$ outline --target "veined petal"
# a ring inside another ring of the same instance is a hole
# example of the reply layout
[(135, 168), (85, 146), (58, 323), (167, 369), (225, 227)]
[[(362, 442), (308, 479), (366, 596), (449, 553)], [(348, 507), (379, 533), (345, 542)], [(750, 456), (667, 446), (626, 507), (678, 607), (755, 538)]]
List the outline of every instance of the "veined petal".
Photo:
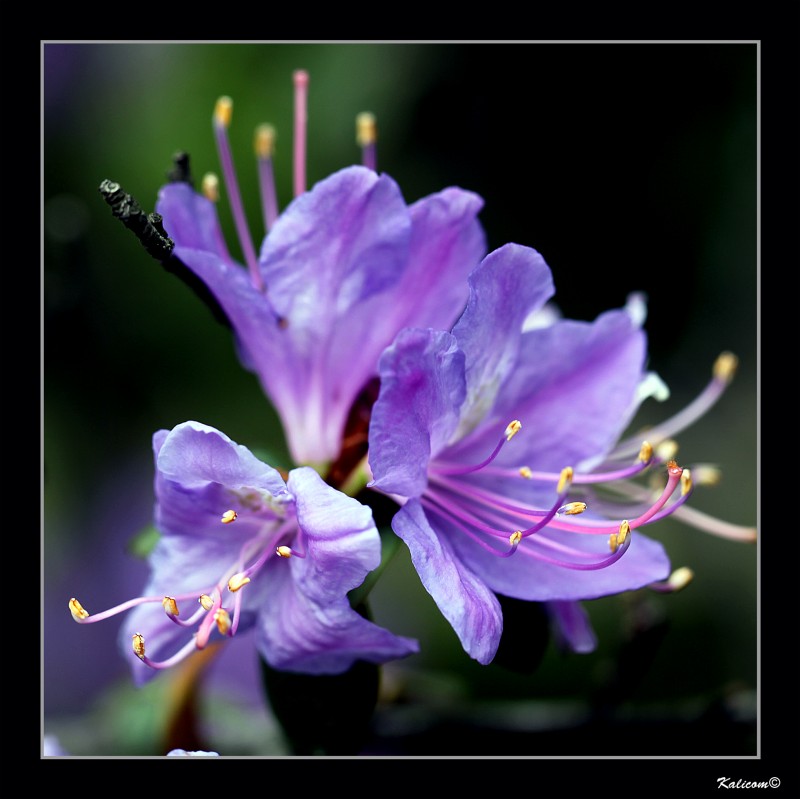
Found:
[(264, 576), (270, 583), (269, 607), (259, 616), (256, 642), (261, 655), (273, 668), (312, 674), (332, 674), (344, 672), (357, 660), (380, 663), (414, 654), (420, 648), (415, 640), (395, 635), (362, 617), (350, 607), (346, 597), (333, 598), (327, 603), (319, 604), (304, 593), (288, 568), (279, 568), (290, 565), (273, 561), (266, 567)]
[(273, 668), (310, 673), (338, 673), (348, 668), (357, 658), (377, 663), (406, 656), (419, 650), (414, 640), (397, 636), (365, 619), (350, 607), (347, 592), (361, 584), (368, 573), (380, 564), (380, 539), (369, 508), (328, 486), (312, 468), (301, 468), (291, 471), (288, 484), (296, 499), (297, 519), (306, 547), (306, 557), (272, 561), (265, 570), (264, 581), (269, 583), (269, 597), (259, 621), (259, 649)]
[(370, 467), (374, 477), (372, 485), (383, 491), (409, 497), (421, 495), (427, 483), (427, 467), (430, 457), (438, 451), (448, 439), (457, 425), (459, 410), (465, 396), (464, 357), (452, 335), (443, 331), (409, 329), (403, 331), (381, 357), (379, 368), (381, 387), (379, 398), (373, 408), (370, 425)]
[(343, 597), (347, 592), (361, 584), (368, 573), (381, 563), (381, 542), (370, 508), (330, 486), (309, 466), (290, 471), (288, 486), (295, 498), (297, 521), (306, 543), (307, 557), (302, 559), (292, 558), (289, 565), (300, 588), (309, 598), (322, 604)]
[(552, 276), (542, 256), (533, 249), (514, 244), (507, 244), (489, 254), (469, 277), (470, 295), (466, 309), (452, 331), (466, 357), (467, 398), (462, 409), (461, 420), (455, 439), (462, 438), (484, 419), (491, 409), (501, 385), (513, 367), (516, 360), (525, 319), (534, 310), (541, 307), (554, 293)]
[[(568, 465), (576, 467), (586, 459), (600, 457), (611, 448), (629, 423), (637, 407), (646, 351), (646, 336), (625, 311), (611, 311), (601, 315), (592, 323), (562, 320), (549, 327), (527, 331), (523, 336), (516, 364), (498, 394), (493, 412), (495, 416), (520, 419), (524, 431), (498, 460), (511, 459), (535, 469), (559, 470)], [(484, 451), (490, 441), (469, 442), (476, 452)]]
[(165, 185), (160, 190), (155, 210), (162, 215), (165, 229), (180, 250), (192, 250), (210, 252), (225, 263), (234, 264), (225, 243), (215, 204), (203, 196), (197, 193), (186, 183), (177, 182)]
[(393, 517), (392, 528), (409, 547), (413, 564), (424, 586), (455, 631), (466, 652), (480, 663), (487, 664), (494, 658), (502, 632), (502, 611), (494, 594), (484, 582), (459, 556), (451, 547), (448, 539), (432, 527), (420, 503), (412, 499)]

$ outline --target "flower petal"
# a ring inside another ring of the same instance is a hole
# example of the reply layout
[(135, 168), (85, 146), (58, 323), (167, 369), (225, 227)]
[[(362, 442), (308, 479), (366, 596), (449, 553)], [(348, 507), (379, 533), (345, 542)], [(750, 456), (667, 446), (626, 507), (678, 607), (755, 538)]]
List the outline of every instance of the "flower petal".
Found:
[(401, 332), (380, 359), (379, 370), (381, 385), (379, 397), (373, 408), (370, 425), (370, 467), (374, 477), (372, 485), (384, 491), (408, 497), (419, 496), (427, 485), (427, 466), (431, 455), (436, 453), (448, 439), (457, 425), (459, 408), (465, 396), (464, 355), (457, 347), (453, 336), (442, 331), (408, 329)]
[(364, 618), (350, 607), (346, 592), (362, 583), (366, 574), (380, 564), (380, 539), (369, 508), (330, 487), (309, 467), (290, 472), (289, 486), (297, 501), (297, 518), (307, 546), (306, 558), (275, 559), (268, 564), (262, 579), (270, 585), (269, 598), (259, 619), (258, 648), (273, 668), (315, 674), (331, 674), (345, 671), (359, 658), (376, 664), (418, 652), (417, 641), (395, 635)]
[(462, 417), (455, 439), (460, 439), (473, 429), (490, 411), (502, 383), (515, 364), (524, 322), (532, 311), (544, 305), (554, 292), (551, 273), (541, 255), (533, 249), (514, 244), (507, 244), (489, 254), (469, 277), (470, 297), (467, 307), (452, 331), (466, 357), (467, 399), (462, 409)]
[(563, 601), (552, 601), (545, 604), (551, 619), (557, 638), (562, 649), (567, 649), (580, 654), (593, 652), (597, 646), (597, 639), (587, 612), (579, 602)]
[[(549, 327), (529, 331), (523, 336), (517, 363), (499, 393), (494, 414), (520, 419), (524, 429), (498, 461), (511, 458), (534, 469), (559, 470), (566, 466), (576, 467), (586, 459), (603, 455), (614, 445), (631, 420), (638, 403), (638, 387), (642, 379), (646, 348), (646, 336), (625, 311), (611, 311), (601, 315), (592, 323), (563, 320)], [(479, 445), (480, 452), (489, 442)]]
[(498, 600), (486, 584), (459, 556), (450, 546), (447, 537), (443, 536), (431, 525), (420, 503), (412, 499), (393, 517), (392, 528), (409, 547), (413, 564), (423, 584), (455, 631), (465, 651), (480, 663), (487, 664), (494, 658), (502, 632), (502, 613)]

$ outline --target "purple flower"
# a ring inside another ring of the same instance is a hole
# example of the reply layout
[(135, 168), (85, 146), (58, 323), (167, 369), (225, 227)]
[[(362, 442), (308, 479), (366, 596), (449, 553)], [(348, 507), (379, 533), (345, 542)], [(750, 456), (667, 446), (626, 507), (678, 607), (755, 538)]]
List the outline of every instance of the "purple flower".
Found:
[[(660, 544), (634, 531), (671, 513), (679, 513), (691, 490), (690, 472), (673, 462), (667, 435), (691, 422), (717, 398), (733, 372), (733, 356), (725, 356), (707, 392), (681, 416), (649, 432), (651, 443), (635, 440), (618, 441), (642, 399), (647, 344), (633, 302), (630, 308), (604, 313), (592, 323), (562, 320), (540, 326), (530, 322), (554, 293), (551, 272), (538, 251), (510, 243), (489, 254), (469, 278), (469, 304), (451, 331), (412, 328), (402, 331), (380, 359), (380, 395), (373, 409), (369, 438), (369, 464), (374, 478), (370, 486), (394, 497), (402, 506), (393, 519), (392, 528), (406, 543), (421, 580), (471, 656), (484, 664), (494, 659), (502, 631), (502, 614), (496, 594), (546, 603), (564, 641), (577, 651), (592, 651), (596, 640), (580, 601), (651, 585), (667, 590), (671, 564)], [(656, 466), (663, 475), (657, 496), (630, 479)], [(614, 493), (599, 493), (600, 485)]]
[(271, 132), (260, 129), (256, 144), (266, 235), (257, 256), (242, 206), (227, 134), (233, 103), (221, 97), (214, 114), (214, 128), (227, 192), (246, 266), (239, 265), (231, 256), (223, 238), (215, 202), (219, 182), (204, 180), (204, 194), (196, 193), (187, 182), (175, 182), (162, 187), (157, 205), (165, 229), (175, 244), (173, 253), (209, 290), (232, 324), (242, 363), (255, 372), (281, 418), (291, 454), (296, 463), (324, 465), (339, 456), (349, 411), (365, 386), (376, 374), (379, 355), (402, 327), (410, 326), (449, 328), (464, 308), (467, 297), (466, 277), (486, 252), (484, 233), (476, 218), (483, 202), (476, 194), (452, 187), (408, 205), (393, 178), (375, 172), (374, 120), (360, 116), (359, 139), (364, 149), (364, 165), (346, 167), (305, 190), (305, 94), (309, 80), (303, 71), (295, 74), (296, 100), (294, 201), (278, 215), (271, 165)]
[(417, 652), (416, 641), (396, 636), (364, 618), (351, 608), (347, 594), (380, 564), (380, 539), (369, 508), (328, 486), (311, 467), (293, 469), (285, 482), (277, 471), (215, 429), (195, 422), (184, 422), (170, 431), (162, 430), (154, 434), (156, 525), (162, 535), (150, 557), (151, 575), (143, 596), (92, 616), (73, 598), (69, 604), (73, 619), (90, 624), (134, 607), (121, 630), (121, 645), (131, 661), (138, 684), (211, 642), (253, 629), (259, 654), (275, 669), (313, 674), (334, 674), (347, 670), (357, 659), (380, 663)]

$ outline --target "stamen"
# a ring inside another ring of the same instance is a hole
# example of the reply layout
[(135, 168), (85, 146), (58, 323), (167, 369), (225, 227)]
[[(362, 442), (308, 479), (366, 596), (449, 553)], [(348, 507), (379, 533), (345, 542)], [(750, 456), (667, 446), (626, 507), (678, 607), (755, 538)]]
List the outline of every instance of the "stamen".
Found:
[(558, 514), (575, 515), (583, 513), (587, 508), (587, 503), (577, 501), (568, 503), (560, 507), (557, 512)]
[(132, 637), (132, 647), (135, 654), (141, 659), (145, 659), (145, 643), (144, 636), (139, 633), (134, 633)]
[(205, 611), (210, 611), (214, 605), (214, 601), (211, 597), (206, 594), (202, 594), (198, 599), (199, 603)]
[(696, 464), (691, 468), (692, 479), (695, 484), (705, 486), (716, 486), (722, 481), (722, 471), (717, 467), (710, 464)]
[(251, 578), (240, 572), (231, 577), (228, 582), (228, 589), (233, 593), (237, 592), (245, 585), (251, 582)]
[(231, 150), (227, 134), (227, 130), (231, 122), (233, 102), (230, 97), (224, 96), (218, 99), (214, 113), (213, 126), (224, 179), (227, 189), (233, 217), (246, 263), (248, 267), (253, 284), (260, 292), (264, 287), (243, 207)]
[(218, 629), (221, 634), (226, 635), (231, 627), (231, 620), (230, 616), (226, 610), (221, 608), (213, 615), (213, 619), (216, 624)]
[(521, 430), (522, 426), (521, 422), (518, 420), (514, 420), (506, 427), (505, 434), (506, 440), (509, 441)]
[(90, 614), (85, 610), (76, 598), (71, 598), (69, 601), (69, 609), (74, 620), (79, 623), (83, 620), (89, 617)]
[(179, 616), (179, 609), (176, 601), (174, 597), (170, 596), (164, 596), (162, 601), (162, 605), (165, 611), (168, 615), (176, 617)]
[(648, 463), (652, 460), (653, 456), (653, 447), (648, 441), (644, 441), (641, 446), (638, 458), (642, 463)]
[(723, 352), (717, 359), (713, 367), (713, 374), (716, 379), (723, 381), (727, 383), (731, 382), (738, 368), (738, 360), (737, 356), (730, 352)]
[(522, 466), (519, 470), (519, 475), (526, 479), (532, 479), (533, 474), (531, 469), (527, 466)]
[(692, 478), (690, 470), (691, 469), (685, 468), (681, 476), (681, 492), (682, 496), (688, 494), (692, 489)]
[(283, 558), (287, 558), (287, 559), (291, 557), (293, 553), (291, 548), (287, 546), (283, 545), (277, 547), (275, 551), (278, 556)]
[(294, 196), (296, 197), (304, 193), (306, 189), (306, 139), (307, 117), (307, 96), (309, 80), (308, 73), (304, 70), (296, 70), (293, 76), (295, 93), (294, 118)]
[(679, 449), (678, 443), (671, 439), (666, 439), (658, 444), (656, 451), (657, 457), (663, 462), (667, 462), (674, 459)]
[(683, 589), (694, 579), (694, 573), (689, 567), (680, 567), (672, 572), (666, 580), (650, 584), (648, 587), (656, 591), (663, 593), (674, 593)]
[(228, 510), (222, 515), (221, 520), (222, 523), (227, 524), (234, 522), (238, 517), (238, 513), (234, 510), (230, 509), (232, 510)]
[(573, 467), (565, 467), (561, 472), (557, 486), (557, 493), (562, 494), (567, 490), (572, 483), (574, 475)]
[(276, 137), (275, 129), (270, 124), (262, 124), (256, 128), (254, 144), (258, 165), (260, 190), (265, 229), (269, 231), (273, 226), (279, 215), (272, 158), (274, 151), (274, 144)]
[(517, 419), (507, 425), (501, 438), (492, 453), (483, 461), (476, 465), (467, 467), (457, 466), (451, 466), (443, 462), (434, 462), (430, 469), (431, 473), (445, 475), (452, 475), (465, 474), (481, 470), (495, 459), (504, 445), (520, 431), (522, 426)]
[(219, 180), (216, 174), (208, 172), (202, 177), (201, 187), (202, 193), (210, 202), (217, 203), (219, 200)]
[(371, 169), (377, 172), (376, 161), (376, 152), (377, 130), (376, 119), (373, 113), (367, 112), (360, 112), (356, 118), (356, 141), (358, 145), (362, 150), (362, 165)]

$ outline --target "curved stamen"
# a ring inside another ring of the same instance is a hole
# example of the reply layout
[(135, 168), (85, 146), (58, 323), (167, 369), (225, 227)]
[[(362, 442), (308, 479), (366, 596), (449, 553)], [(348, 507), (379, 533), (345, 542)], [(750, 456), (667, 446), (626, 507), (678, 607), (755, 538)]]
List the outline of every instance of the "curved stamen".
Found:
[(263, 291), (264, 287), (246, 217), (244, 211), (233, 160), (233, 156), (227, 134), (227, 130), (231, 120), (233, 103), (230, 97), (224, 96), (217, 101), (213, 118), (213, 127), (218, 151), (233, 217), (245, 260), (249, 270), (252, 282), (257, 290)]
[[(738, 365), (738, 359), (733, 353), (723, 352), (715, 361), (712, 372), (712, 378), (700, 394), (692, 402), (679, 412), (670, 418), (658, 424), (648, 431), (648, 437), (657, 444), (663, 440), (672, 437), (677, 433), (687, 428), (701, 417), (717, 402), (733, 379)], [(627, 451), (633, 441), (629, 439), (617, 445), (615, 452)]]
[(515, 420), (510, 423), (506, 427), (503, 435), (491, 454), (483, 461), (475, 465), (466, 467), (453, 465), (449, 465), (441, 461), (435, 461), (431, 464), (430, 471), (432, 475), (436, 474), (455, 475), (466, 474), (480, 470), (484, 468), (495, 459), (505, 444), (513, 438), (520, 430), (522, 426), (518, 420)]
[(147, 656), (145, 650), (145, 643), (144, 636), (138, 633), (133, 635), (133, 648), (136, 655), (149, 667), (157, 670), (170, 668), (183, 660), (196, 650), (195, 643), (192, 639), (173, 655), (168, 659), (161, 661), (154, 661)]

